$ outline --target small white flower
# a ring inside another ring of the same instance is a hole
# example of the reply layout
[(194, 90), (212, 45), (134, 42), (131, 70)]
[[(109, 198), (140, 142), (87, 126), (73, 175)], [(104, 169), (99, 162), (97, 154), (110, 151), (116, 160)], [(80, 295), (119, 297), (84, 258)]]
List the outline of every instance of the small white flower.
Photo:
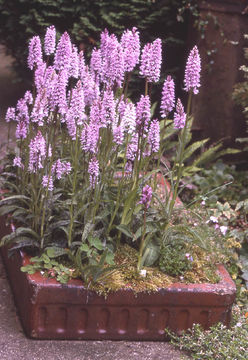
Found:
[(223, 225), (224, 226), (220, 226), (220, 230), (223, 235), (225, 236), (228, 229), (228, 227)]
[(146, 275), (147, 271), (144, 269), (142, 270), (140, 270), (140, 274), (142, 277), (146, 277)]
[(210, 221), (212, 221), (214, 223), (218, 223), (218, 219), (214, 216), (210, 216)]

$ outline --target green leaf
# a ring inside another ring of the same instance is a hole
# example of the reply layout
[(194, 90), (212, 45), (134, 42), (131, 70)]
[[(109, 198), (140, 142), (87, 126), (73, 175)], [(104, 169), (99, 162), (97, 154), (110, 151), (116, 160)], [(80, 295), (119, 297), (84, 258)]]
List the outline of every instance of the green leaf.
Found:
[(56, 229), (61, 228), (69, 224), (70, 222), (70, 220), (62, 220), (54, 222), (49, 225), (49, 230), (52, 231)]
[[(24, 208), (19, 207), (12, 213), (11, 217), (12, 215), (12, 218), (17, 219), (17, 218), (21, 218), (23, 221), (24, 222), (28, 213), (29, 213), (29, 210)], [(25, 215), (22, 217), (20, 217), (20, 215)]]
[(8, 251), (9, 251), (10, 255), (16, 250), (18, 249), (22, 249), (26, 247), (34, 247), (39, 248), (39, 246), (38, 242), (37, 242), (32, 239), (28, 237), (23, 236), (19, 236), (21, 237), (18, 237), (18, 242), (14, 243)]
[[(153, 222), (147, 222), (146, 225), (146, 229), (145, 234), (149, 233), (153, 233), (157, 231), (158, 229), (157, 230), (157, 225)], [(140, 226), (136, 232), (134, 236), (134, 237), (136, 240), (142, 236), (144, 228), (144, 226)]]
[(23, 266), (19, 269), (23, 272), (26, 272), (31, 275), (32, 274), (34, 274), (37, 270), (31, 265), (25, 265), (27, 266)]
[(213, 157), (215, 158), (216, 156), (216, 152), (221, 148), (222, 144), (218, 144), (216, 145), (211, 147), (205, 151), (200, 155), (193, 161), (192, 165), (197, 167), (202, 166)]
[(115, 264), (114, 259), (115, 256), (113, 252), (108, 251), (106, 255), (106, 260), (105, 258), (106, 263), (110, 265), (114, 265)]
[(193, 153), (205, 144), (205, 143), (209, 141), (209, 139), (205, 139), (203, 140), (197, 141), (193, 143), (194, 144), (188, 146), (184, 152), (183, 161), (187, 160)]
[(49, 258), (54, 258), (67, 254), (67, 250), (63, 248), (59, 247), (55, 247), (55, 246), (53, 247), (48, 247), (45, 249), (46, 253)]
[(2, 216), (12, 212), (16, 210), (19, 207), (16, 205), (5, 205), (7, 206), (2, 206), (0, 209), (0, 216)]
[(92, 221), (89, 221), (85, 224), (81, 238), (81, 241), (84, 242), (85, 242), (87, 238), (88, 238), (90, 233), (93, 231), (95, 224), (92, 223)]
[(26, 200), (30, 201), (30, 198), (26, 196), (22, 195), (13, 195), (15, 196), (10, 196), (1, 200), (0, 201), (0, 206), (3, 206), (4, 204), (18, 200), (20, 200), (24, 202), (24, 203), (28, 205), (28, 202)]
[(84, 243), (84, 244), (81, 245), (80, 248), (81, 251), (88, 252), (90, 249), (88, 245)]
[(95, 247), (97, 249), (101, 251), (102, 249), (103, 251), (103, 245), (100, 239), (96, 237), (90, 237), (89, 240), (90, 245)]
[(116, 226), (116, 230), (117, 229), (122, 232), (122, 233), (128, 237), (132, 238), (132, 239), (134, 238), (134, 234), (130, 231), (128, 226), (124, 224), (119, 224), (121, 225)]
[(146, 247), (142, 257), (142, 266), (150, 266), (152, 265), (158, 260), (160, 252), (160, 247), (152, 241), (146, 246)]
[(42, 257), (43, 261), (46, 263), (50, 263), (50, 258), (44, 253), (43, 252)]
[(20, 242), (23, 236), (28, 237), (27, 235), (32, 235), (32, 237), (29, 237), (30, 240), (34, 246), (37, 246), (37, 240), (39, 240), (39, 235), (29, 228), (20, 227), (10, 234), (5, 235), (1, 240), (0, 242), (0, 246), (2, 246), (11, 243), (15, 243), (19, 242), (20, 239)]
[(129, 225), (127, 224), (131, 221), (131, 217), (132, 215), (134, 210), (134, 206), (133, 205), (137, 195), (137, 190), (136, 188), (130, 192), (125, 202), (123, 212), (121, 221), (121, 225), (123, 224), (125, 225)]

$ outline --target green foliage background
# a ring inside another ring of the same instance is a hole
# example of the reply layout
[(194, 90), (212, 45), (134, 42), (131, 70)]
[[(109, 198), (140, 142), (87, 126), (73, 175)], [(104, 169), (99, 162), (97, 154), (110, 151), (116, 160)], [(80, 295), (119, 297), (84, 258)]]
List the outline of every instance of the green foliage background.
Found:
[[(68, 31), (72, 38), (72, 40), (82, 47), (91, 50), (90, 48), (96, 45), (99, 38), (100, 32), (106, 28), (110, 31), (120, 35), (126, 28), (137, 27), (141, 33), (141, 42), (147, 42), (152, 41), (157, 37), (161, 37), (166, 44), (166, 72), (170, 72), (175, 71), (179, 68), (182, 61), (182, 45), (185, 43), (186, 29), (187, 24), (180, 18), (180, 22), (177, 21), (178, 17), (178, 11), (184, 7), (184, 1), (178, 0), (127, 0), (123, 1), (115, 0), (112, 1), (106, 0), (12, 0), (0, 0), (0, 42), (6, 46), (10, 55), (14, 56), (15, 62), (15, 67), (20, 78), (27, 77), (26, 62), (28, 40), (33, 36), (37, 34), (43, 36), (45, 31), (45, 27), (53, 24), (60, 33)], [(171, 53), (174, 58), (169, 58)], [(173, 51), (169, 50), (173, 47)]]

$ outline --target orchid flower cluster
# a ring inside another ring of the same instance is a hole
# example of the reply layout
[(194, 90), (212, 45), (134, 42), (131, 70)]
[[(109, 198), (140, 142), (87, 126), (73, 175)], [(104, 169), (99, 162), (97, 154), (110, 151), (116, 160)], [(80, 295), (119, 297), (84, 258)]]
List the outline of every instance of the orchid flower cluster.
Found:
[[(101, 33), (99, 48), (94, 48), (90, 59), (87, 63), (83, 50), (79, 51), (72, 42), (68, 33), (64, 32), (57, 43), (55, 26), (49, 26), (46, 31), (44, 42), (36, 35), (30, 41), (27, 63), (30, 70), (34, 71), (34, 86), (32, 92), (27, 91), (14, 108), (9, 108), (6, 115), (6, 122), (16, 121), (16, 130), (17, 148), (13, 163), (18, 173), (21, 191), (25, 194), (27, 187), (31, 184), (33, 188), (33, 212), (38, 216), (33, 228), (40, 233), (41, 245), (45, 246), (49, 203), (49, 199), (62, 189), (67, 189), (67, 194), (63, 193), (62, 198), (68, 208), (67, 247), (72, 246), (74, 230), (80, 220), (78, 209), (79, 203), (94, 223), (101, 209), (111, 201), (106, 198), (106, 191), (110, 189), (114, 195), (108, 226), (105, 234), (108, 238), (113, 224), (128, 225), (137, 205), (141, 211), (147, 212), (153, 201), (154, 184), (152, 184), (152, 176), (147, 176), (154, 163), (154, 158), (158, 159), (160, 155), (160, 120), (151, 118), (151, 107), (150, 86), (160, 80), (162, 57), (162, 40), (157, 39), (141, 48), (139, 31), (135, 28), (124, 32), (119, 40), (106, 30)], [(164, 79), (161, 97), (160, 112), (163, 119), (168, 117), (174, 109), (174, 126), (182, 135), (189, 115), (185, 111), (181, 100), (175, 98), (175, 85), (171, 75)], [(190, 95), (197, 94), (200, 84), (200, 58), (197, 47), (194, 47), (188, 58), (185, 73), (185, 89)], [(145, 90), (136, 103), (128, 97), (128, 87), (133, 69), (138, 69), (140, 77), (144, 78)], [(179, 156), (179, 166), (182, 166), (183, 147)], [(170, 210), (172, 210), (177, 194), (170, 201)], [(83, 197), (85, 206), (80, 202)]]

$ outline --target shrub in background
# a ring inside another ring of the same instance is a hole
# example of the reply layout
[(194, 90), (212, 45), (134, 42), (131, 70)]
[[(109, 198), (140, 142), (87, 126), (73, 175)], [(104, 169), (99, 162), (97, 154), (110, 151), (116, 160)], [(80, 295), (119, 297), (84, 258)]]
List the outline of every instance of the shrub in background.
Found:
[[(6, 46), (10, 55), (15, 59), (15, 68), (20, 78), (24, 79), (27, 75), (26, 64), (27, 51), (26, 50), (29, 39), (35, 34), (42, 34), (45, 26), (54, 25), (61, 35), (65, 30), (69, 32), (74, 42), (82, 47), (91, 48), (97, 44), (99, 32), (106, 28), (111, 32), (115, 33), (119, 36), (127, 28), (131, 28), (135, 26), (142, 32), (142, 42), (151, 42), (158, 36), (166, 41), (168, 52), (166, 55), (166, 71), (171, 73), (171, 71), (179, 68), (183, 56), (179, 56), (181, 46), (184, 42), (186, 33), (186, 24), (181, 22), (177, 23), (177, 16), (178, 8), (183, 7), (184, 1), (176, 0), (158, 0), (154, 1), (142, 0), (127, 0), (123, 2), (116, 0), (111, 1), (105, 0), (100, 1), (82, 0), (14, 0), (10, 1), (6, 0), (0, 0), (0, 42)], [(173, 59), (169, 58), (169, 54), (173, 54)], [(174, 52), (170, 51), (173, 46)]]

